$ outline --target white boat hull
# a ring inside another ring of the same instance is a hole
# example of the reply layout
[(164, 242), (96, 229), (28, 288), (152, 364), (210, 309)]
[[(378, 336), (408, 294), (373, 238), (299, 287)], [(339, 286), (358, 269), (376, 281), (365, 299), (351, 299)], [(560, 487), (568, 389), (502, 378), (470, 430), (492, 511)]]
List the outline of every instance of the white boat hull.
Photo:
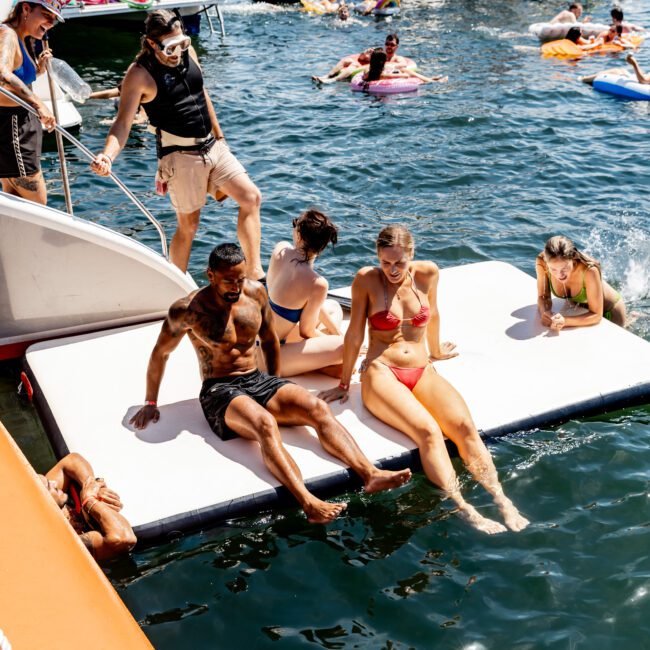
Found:
[(0, 359), (19, 356), (30, 342), (152, 320), (163, 316), (172, 302), (196, 288), (194, 281), (164, 258), (137, 241), (96, 224), (0, 192)]

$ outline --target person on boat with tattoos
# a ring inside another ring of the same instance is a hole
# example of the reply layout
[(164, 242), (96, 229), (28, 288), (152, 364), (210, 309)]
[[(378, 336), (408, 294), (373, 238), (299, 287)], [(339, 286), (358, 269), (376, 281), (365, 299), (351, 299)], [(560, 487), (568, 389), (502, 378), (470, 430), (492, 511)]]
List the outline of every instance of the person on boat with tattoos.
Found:
[(46, 187), (40, 166), (43, 126), (50, 132), (55, 128), (55, 118), (43, 102), (31, 91), (31, 85), (46, 68), (46, 62), (51, 56), (50, 50), (44, 50), (37, 58), (33, 47), (35, 39), (42, 39), (58, 20), (63, 21), (60, 0), (33, 0), (29, 2), (15, 2), (10, 14), (0, 26), (0, 84), (35, 109), (39, 113), (37, 117), (5, 96), (0, 94), (0, 178), (3, 191), (43, 204), (47, 201)]
[[(278, 426), (308, 425), (314, 428), (324, 449), (357, 472), (363, 480), (365, 491), (370, 493), (401, 486), (411, 478), (411, 470), (391, 471), (380, 470), (370, 463), (351, 436), (333, 416), (328, 405), (304, 388), (280, 377), (280, 345), (273, 326), (273, 316), (266, 291), (261, 283), (246, 278), (246, 260), (239, 244), (228, 243), (217, 246), (211, 253), (207, 270), (209, 285), (172, 304), (149, 361), (145, 404), (130, 420), (136, 429), (144, 429), (150, 421), (157, 422), (160, 416), (157, 399), (168, 357), (185, 335), (189, 336), (198, 357), (203, 383), (199, 398), (205, 416), (213, 431), (224, 441), (240, 436), (259, 443), (264, 461), (270, 471), (295, 497), (312, 523), (326, 523), (338, 517), (348, 504), (323, 502), (307, 490), (298, 467), (282, 443)], [(269, 374), (256, 369), (256, 340), (258, 335)]]
[(119, 495), (108, 487), (103, 478), (96, 478), (92, 466), (84, 457), (77, 453), (69, 453), (58, 462), (44, 475), (38, 475), (41, 482), (86, 547), (96, 560), (107, 560), (127, 553), (135, 546), (137, 539), (129, 523), (121, 513), (122, 505)]

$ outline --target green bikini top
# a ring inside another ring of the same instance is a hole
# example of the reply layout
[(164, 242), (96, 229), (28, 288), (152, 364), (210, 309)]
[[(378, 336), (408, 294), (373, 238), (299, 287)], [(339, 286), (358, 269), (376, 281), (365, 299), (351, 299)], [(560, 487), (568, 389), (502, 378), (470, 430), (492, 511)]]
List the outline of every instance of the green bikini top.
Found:
[(585, 273), (590, 269), (595, 267), (589, 265), (583, 272), (582, 283), (582, 287), (578, 294), (574, 296), (561, 296), (557, 294), (553, 287), (551, 279), (550, 271), (547, 271), (549, 287), (553, 295), (557, 296), (556, 297), (565, 299), (577, 304), (587, 304), (588, 302), (586, 287), (585, 282)]

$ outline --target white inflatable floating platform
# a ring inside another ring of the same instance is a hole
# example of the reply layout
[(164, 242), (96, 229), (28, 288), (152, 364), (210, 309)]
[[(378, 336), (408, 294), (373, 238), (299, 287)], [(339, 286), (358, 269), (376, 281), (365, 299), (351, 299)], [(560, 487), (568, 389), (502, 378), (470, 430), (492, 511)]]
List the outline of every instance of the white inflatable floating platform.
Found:
[[(24, 362), (34, 389), (34, 399), (59, 457), (70, 451), (80, 452), (123, 498), (124, 512), (142, 541), (268, 509), (288, 495), (264, 466), (257, 444), (241, 439), (223, 442), (208, 428), (197, 398), (201, 385), (196, 357), (187, 336), (170, 357), (159, 397), (161, 419), (143, 431), (135, 431), (127, 422), (143, 402), (148, 359), (160, 329), (160, 322), (39, 343), (29, 347)], [(457, 342), (460, 356), (435, 364), (437, 371), (460, 389), (483, 436), (501, 435), (650, 401), (650, 343), (605, 320), (595, 327), (567, 329), (556, 335), (542, 326), (537, 316), (535, 280), (507, 263), (485, 262), (442, 270), (439, 291), (442, 339)], [(333, 404), (334, 415), (349, 429), (371, 461), (392, 468), (412, 464), (418, 456), (410, 439), (375, 419), (362, 405), (358, 380), (355, 376), (349, 402)], [(339, 491), (349, 484), (352, 473), (322, 450), (313, 432), (306, 427), (283, 430), (283, 437), (309, 488), (317, 493)], [(336, 380), (315, 373), (295, 380), (313, 392), (336, 385)], [(349, 297), (349, 288), (334, 293)]]

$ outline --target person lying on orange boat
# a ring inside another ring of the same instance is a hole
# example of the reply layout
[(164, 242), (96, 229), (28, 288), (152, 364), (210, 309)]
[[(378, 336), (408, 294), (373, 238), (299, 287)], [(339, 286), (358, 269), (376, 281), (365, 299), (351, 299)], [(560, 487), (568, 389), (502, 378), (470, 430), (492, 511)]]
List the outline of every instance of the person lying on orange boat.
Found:
[(119, 495), (109, 488), (103, 478), (96, 478), (92, 467), (88, 461), (77, 453), (71, 453), (64, 457), (44, 475), (37, 475), (56, 503), (62, 510), (65, 517), (95, 559), (100, 560), (109, 559), (128, 552), (135, 546), (137, 539), (128, 521), (120, 512), (122, 505)]
[(352, 304), (350, 322), (344, 340), (343, 370), (339, 386), (319, 394), (326, 401), (347, 400), (353, 371), (357, 361), (367, 324), (369, 340), (367, 356), (361, 366), (361, 392), (363, 404), (374, 416), (410, 437), (418, 446), (423, 469), (429, 480), (454, 502), (460, 515), (478, 530), (490, 534), (504, 532), (507, 527), (482, 515), (462, 497), (460, 484), (445, 443), (445, 436), (454, 443), (468, 471), (493, 497), (508, 528), (518, 532), (530, 523), (504, 494), (491, 456), (477, 430), (466, 403), (454, 387), (437, 373), (431, 361), (449, 359), (457, 355), (454, 343), (439, 341), (440, 317), (437, 301), (439, 269), (432, 261), (415, 261), (413, 236), (405, 227), (396, 225), (383, 228), (375, 242), (379, 266), (359, 269), (352, 285)]
[[(543, 251), (536, 257), (536, 268), (538, 297), (537, 302), (542, 324), (557, 332), (566, 327), (592, 326), (599, 323), (603, 317), (624, 328), (627, 318), (625, 304), (620, 294), (603, 279), (599, 263), (589, 256), (579, 251), (571, 240), (563, 236), (554, 236), (547, 241)], [(552, 296), (565, 299), (565, 307), (570, 309), (576, 306), (583, 307), (588, 311), (579, 315), (564, 315), (565, 308), (558, 312), (552, 312)]]
[(626, 49), (633, 49), (637, 46), (624, 35), (623, 26), (621, 23), (616, 23), (611, 25), (607, 31), (601, 32), (591, 44), (589, 49), (608, 44), (614, 44)]

